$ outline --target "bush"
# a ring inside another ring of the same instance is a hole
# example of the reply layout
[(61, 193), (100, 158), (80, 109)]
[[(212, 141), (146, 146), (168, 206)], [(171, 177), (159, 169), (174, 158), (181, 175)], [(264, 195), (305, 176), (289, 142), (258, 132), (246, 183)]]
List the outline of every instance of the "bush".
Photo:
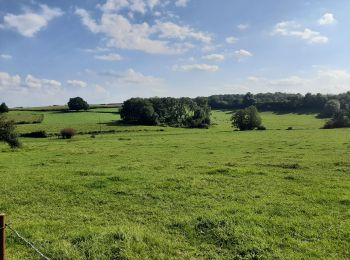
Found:
[(47, 135), (46, 131), (37, 131), (33, 132), (21, 134), (22, 137), (37, 138), (46, 138), (48, 137), (48, 133)]
[(74, 136), (76, 135), (76, 130), (72, 128), (64, 128), (66, 129), (62, 129), (60, 133), (62, 138), (65, 139), (70, 139)]
[(324, 107), (322, 112), (320, 113), (320, 117), (327, 118), (334, 116), (336, 113), (340, 112), (341, 108), (341, 105), (339, 101), (340, 100), (332, 99), (328, 101), (327, 102)]
[(0, 113), (5, 113), (9, 112), (9, 109), (5, 103), (2, 103), (0, 106)]
[(74, 98), (70, 98), (69, 102), (68, 103), (69, 110), (73, 110), (77, 111), (82, 110), (87, 110), (89, 109), (89, 105), (88, 104), (85, 100), (80, 97), (76, 97)]
[(19, 148), (21, 145), (20, 141), (18, 139), (18, 135), (15, 130), (15, 126), (13, 121), (6, 121), (4, 117), (0, 117), (0, 140), (9, 144), (11, 148)]
[(261, 126), (262, 120), (255, 106), (251, 106), (245, 109), (239, 110), (235, 113), (233, 115), (231, 119), (232, 119), (232, 125), (237, 128), (238, 128), (242, 131), (248, 130), (252, 130)]
[(285, 130), (293, 130), (293, 127), (289, 127)]
[(257, 127), (257, 130), (262, 131), (268, 130), (267, 129), (265, 126), (261, 125)]
[(324, 127), (325, 129), (340, 128), (345, 128), (350, 127), (350, 112), (348, 113), (344, 111), (340, 111), (333, 116), (331, 120), (327, 121)]

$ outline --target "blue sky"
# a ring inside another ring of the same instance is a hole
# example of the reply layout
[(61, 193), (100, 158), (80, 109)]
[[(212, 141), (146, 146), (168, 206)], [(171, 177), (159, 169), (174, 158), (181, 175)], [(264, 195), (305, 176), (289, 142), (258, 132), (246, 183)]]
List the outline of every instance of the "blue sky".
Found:
[(331, 1), (327, 0), (302, 1), (295, 0), (124, 0), (47, 1), (43, 0), (0, 0), (0, 102), (4, 101), (11, 106), (28, 106), (66, 103), (69, 97), (81, 96), (91, 103), (120, 102), (130, 97), (171, 96), (204, 96), (220, 94), (253, 92), (336, 93), (350, 91), (350, 43), (349, 24), (350, 2), (346, 0)]

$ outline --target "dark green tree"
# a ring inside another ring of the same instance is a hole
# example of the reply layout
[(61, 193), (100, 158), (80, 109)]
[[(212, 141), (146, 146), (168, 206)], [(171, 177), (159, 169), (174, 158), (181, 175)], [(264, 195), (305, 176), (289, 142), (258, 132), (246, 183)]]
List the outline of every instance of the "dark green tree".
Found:
[(255, 99), (253, 94), (249, 92), (243, 97), (243, 101), (242, 104), (244, 108), (252, 106), (255, 106), (256, 104), (256, 99)]
[(341, 104), (340, 104), (339, 100), (333, 99), (330, 100), (325, 103), (323, 110), (320, 115), (323, 117), (331, 117), (337, 113), (340, 112), (341, 108)]
[(78, 111), (83, 110), (87, 110), (89, 109), (89, 105), (88, 104), (85, 100), (80, 97), (76, 97), (74, 98), (70, 98), (69, 103), (68, 101), (68, 106), (69, 110), (73, 110)]
[(18, 134), (17, 134), (15, 129), (15, 125), (13, 121), (9, 121), (4, 118), (6, 117), (0, 117), (0, 141), (8, 143), (11, 147), (12, 148), (17, 148), (21, 146), (21, 144), (18, 139)]
[(232, 125), (242, 131), (248, 130), (252, 130), (261, 126), (262, 120), (255, 106), (251, 106), (245, 109), (239, 110), (233, 114), (232, 118)]
[(0, 113), (5, 113), (9, 112), (9, 109), (5, 103), (2, 103), (0, 106)]

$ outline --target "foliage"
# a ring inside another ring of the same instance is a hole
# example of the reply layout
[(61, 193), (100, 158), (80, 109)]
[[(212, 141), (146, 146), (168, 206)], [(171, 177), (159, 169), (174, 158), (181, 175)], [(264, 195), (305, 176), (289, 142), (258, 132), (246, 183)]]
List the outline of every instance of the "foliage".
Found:
[(74, 136), (76, 135), (76, 130), (72, 128), (64, 128), (66, 129), (62, 129), (60, 133), (62, 138), (65, 139), (70, 139)]
[(5, 117), (0, 117), (0, 141), (5, 142), (12, 148), (17, 148), (21, 146), (21, 144), (19, 140), (18, 139), (18, 135), (16, 131), (15, 126), (13, 121), (9, 121), (4, 118)]
[(245, 109), (239, 110), (233, 114), (231, 119), (232, 121), (232, 125), (237, 128), (243, 131), (248, 130), (252, 130), (261, 126), (262, 120), (255, 106), (251, 106)]
[(340, 112), (341, 108), (341, 105), (339, 101), (340, 100), (332, 99), (328, 101), (327, 101), (324, 107), (322, 112), (321, 112), (320, 116), (326, 118), (334, 116), (336, 113)]
[(198, 128), (210, 126), (210, 109), (207, 103), (207, 99), (199, 97), (195, 99), (185, 98), (181, 98), (177, 99), (168, 97), (169, 98), (149, 98), (151, 99), (133, 98), (125, 101), (120, 112), (120, 115), (123, 121), (130, 123), (148, 125), (164, 125), (182, 127), (187, 127)]
[(4, 102), (0, 104), (0, 115), (1, 113), (5, 113), (9, 112), (9, 109), (5, 103)]
[(324, 127), (325, 129), (338, 128), (349, 128), (350, 126), (350, 112), (343, 110), (334, 114), (332, 118), (328, 121), (326, 123)]
[(220, 95), (215, 95), (208, 97), (209, 106), (213, 109), (239, 109), (244, 108), (253, 103), (259, 110), (264, 111), (289, 112), (292, 111), (311, 111), (320, 113), (322, 112), (327, 101), (332, 100), (337, 100), (340, 102), (341, 108), (346, 109), (346, 107), (350, 107), (350, 92), (337, 95), (327, 95), (306, 93), (307, 95), (282, 93), (279, 92), (275, 93), (261, 93), (253, 95), (250, 92), (245, 95), (234, 94)]
[(46, 138), (48, 137), (48, 133), (47, 135), (46, 131), (40, 130), (42, 131), (38, 131), (27, 133), (21, 134), (21, 137), (38, 138)]
[(69, 103), (68, 101), (68, 106), (69, 110), (79, 111), (80, 110), (87, 110), (89, 109), (89, 105), (88, 104), (85, 100), (80, 97), (76, 97), (74, 98), (70, 98)]

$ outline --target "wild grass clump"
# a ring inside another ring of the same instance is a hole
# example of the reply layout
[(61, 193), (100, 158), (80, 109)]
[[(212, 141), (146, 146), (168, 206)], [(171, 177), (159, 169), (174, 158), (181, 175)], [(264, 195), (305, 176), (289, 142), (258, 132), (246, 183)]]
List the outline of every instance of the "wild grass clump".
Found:
[(64, 139), (70, 139), (76, 135), (76, 130), (72, 128), (64, 128), (66, 129), (62, 129), (60, 133), (60, 134), (63, 140)]

